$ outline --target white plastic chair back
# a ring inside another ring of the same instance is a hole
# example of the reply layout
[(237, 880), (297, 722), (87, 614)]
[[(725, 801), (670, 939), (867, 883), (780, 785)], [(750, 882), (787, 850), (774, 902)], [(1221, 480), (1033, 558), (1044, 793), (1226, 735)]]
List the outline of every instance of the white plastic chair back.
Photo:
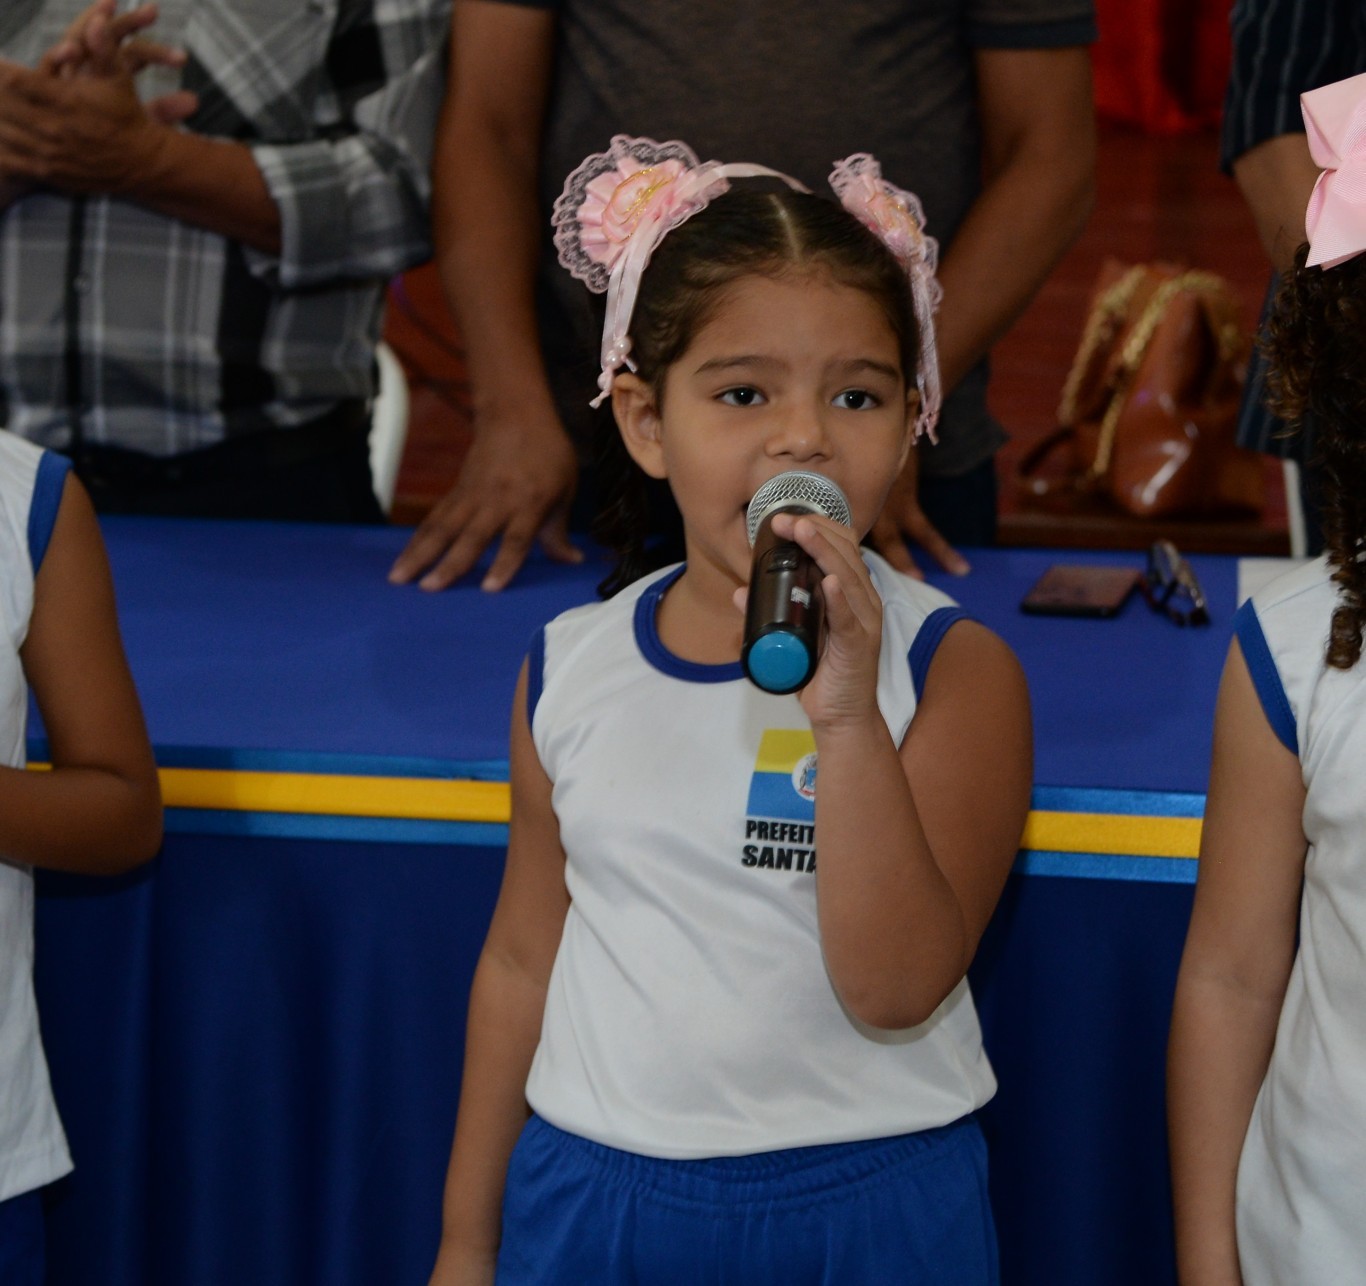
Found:
[(409, 402), (406, 377), (398, 358), (387, 344), (380, 342), (376, 351), (379, 374), (379, 388), (372, 410), (372, 421), (369, 443), (370, 464), (374, 491), (381, 508), (387, 514), (391, 511), (408, 428)]

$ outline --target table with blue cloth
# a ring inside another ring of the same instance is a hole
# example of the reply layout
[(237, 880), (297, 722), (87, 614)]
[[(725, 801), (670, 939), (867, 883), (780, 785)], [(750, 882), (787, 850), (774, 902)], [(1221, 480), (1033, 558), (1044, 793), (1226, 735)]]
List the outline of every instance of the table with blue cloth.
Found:
[[(51, 1286), (421, 1286), (438, 1245), (441, 1194), (459, 1087), (467, 990), (499, 884), (506, 835), (508, 710), (517, 672), (535, 627), (589, 597), (605, 567), (534, 564), (501, 596), (466, 585), (440, 595), (387, 585), (384, 574), (408, 535), (401, 530), (127, 519), (105, 521), (124, 634), (159, 760), (168, 810), (165, 849), (151, 866), (113, 881), (45, 874), (39, 882), (36, 983), (53, 1080), (77, 1167), (48, 1201)], [(1165, 1033), (1191, 894), (1215, 694), (1236, 601), (1234, 560), (1194, 558), (1215, 618), (1209, 629), (1180, 628), (1135, 597), (1114, 621), (1024, 616), (1017, 605), (1050, 562), (1138, 562), (1138, 555), (976, 550), (968, 579), (939, 582), (1018, 651), (1031, 683), (1036, 733), (1036, 790), (1023, 850), (971, 974), (1000, 1091), (983, 1113), (1006, 1283), (1155, 1284), (1174, 1280), (1162, 1096)]]

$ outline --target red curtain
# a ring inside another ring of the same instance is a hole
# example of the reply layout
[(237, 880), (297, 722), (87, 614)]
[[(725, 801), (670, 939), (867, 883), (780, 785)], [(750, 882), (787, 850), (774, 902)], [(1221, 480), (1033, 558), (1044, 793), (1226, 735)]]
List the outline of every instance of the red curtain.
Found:
[(1214, 125), (1218, 120), (1230, 62), (1229, 14), (1232, 0), (1095, 0), (1100, 39), (1093, 51), (1097, 111), (1104, 117), (1161, 135)]

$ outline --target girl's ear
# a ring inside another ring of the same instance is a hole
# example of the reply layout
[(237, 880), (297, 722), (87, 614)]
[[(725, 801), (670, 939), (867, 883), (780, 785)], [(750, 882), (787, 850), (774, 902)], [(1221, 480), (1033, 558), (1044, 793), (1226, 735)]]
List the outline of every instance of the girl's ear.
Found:
[(625, 447), (636, 464), (651, 478), (662, 479), (667, 476), (663, 454), (661, 417), (653, 391), (640, 377), (628, 371), (620, 371), (614, 377), (612, 389), (612, 409)]

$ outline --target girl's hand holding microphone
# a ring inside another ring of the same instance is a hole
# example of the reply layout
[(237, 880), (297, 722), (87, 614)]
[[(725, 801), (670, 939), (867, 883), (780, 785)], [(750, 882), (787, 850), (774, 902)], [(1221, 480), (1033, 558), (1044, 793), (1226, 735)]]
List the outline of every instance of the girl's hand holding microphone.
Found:
[[(797, 545), (814, 561), (821, 575), (818, 591), (824, 602), (824, 628), (815, 642), (817, 662), (814, 672), (800, 692), (800, 701), (815, 730), (854, 723), (878, 714), (876, 691), (882, 627), (882, 604), (864, 562), (856, 535), (849, 527), (821, 514), (780, 512), (770, 519), (773, 535)], [(746, 609), (749, 589), (737, 590), (735, 600), (740, 610)]]

